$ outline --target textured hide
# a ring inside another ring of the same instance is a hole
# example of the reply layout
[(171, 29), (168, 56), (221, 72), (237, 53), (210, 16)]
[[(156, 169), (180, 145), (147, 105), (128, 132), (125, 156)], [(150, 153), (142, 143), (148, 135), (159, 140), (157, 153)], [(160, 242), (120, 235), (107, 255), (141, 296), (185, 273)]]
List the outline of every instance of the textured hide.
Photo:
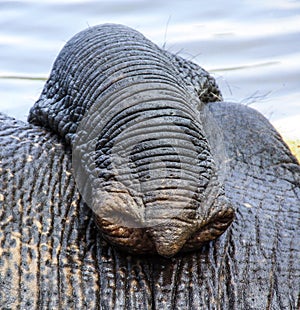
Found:
[(197, 252), (166, 259), (155, 256), (132, 256), (121, 252), (106, 244), (95, 227), (90, 210), (83, 204), (75, 187), (71, 169), (70, 151), (53, 135), (35, 126), (16, 121), (3, 115), (0, 118), (0, 152), (1, 168), (0, 191), (0, 299), (1, 309), (300, 309), (300, 167), (284, 143), (265, 118), (250, 108), (230, 103), (211, 103), (206, 106), (211, 111), (223, 134), (228, 157), (228, 165), (225, 181), (226, 194), (236, 210), (236, 218), (232, 226), (215, 242), (209, 243)]

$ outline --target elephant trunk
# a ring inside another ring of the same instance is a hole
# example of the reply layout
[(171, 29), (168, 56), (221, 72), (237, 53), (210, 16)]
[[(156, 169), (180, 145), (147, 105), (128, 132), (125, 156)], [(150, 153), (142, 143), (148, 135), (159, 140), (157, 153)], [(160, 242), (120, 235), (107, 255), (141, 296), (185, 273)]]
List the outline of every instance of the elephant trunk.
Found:
[[(62, 135), (64, 139), (72, 145), (73, 167), (78, 188), (84, 199), (94, 212), (96, 222), (106, 238), (113, 243), (134, 252), (142, 253), (155, 251), (164, 256), (172, 256), (188, 245), (187, 249), (200, 247), (205, 242), (215, 238), (222, 233), (232, 222), (234, 212), (224, 197), (224, 192), (219, 181), (214, 159), (201, 122), (201, 102), (194, 92), (192, 86), (187, 84), (180, 75), (180, 71), (170, 60), (170, 56), (137, 32), (126, 27), (115, 25), (105, 25), (88, 29), (74, 37), (63, 49), (54, 65), (51, 75), (40, 98), (32, 109), (28, 120), (34, 123), (41, 124)], [(194, 245), (189, 244), (189, 240), (196, 240)], [(199, 240), (198, 234), (205, 237)]]

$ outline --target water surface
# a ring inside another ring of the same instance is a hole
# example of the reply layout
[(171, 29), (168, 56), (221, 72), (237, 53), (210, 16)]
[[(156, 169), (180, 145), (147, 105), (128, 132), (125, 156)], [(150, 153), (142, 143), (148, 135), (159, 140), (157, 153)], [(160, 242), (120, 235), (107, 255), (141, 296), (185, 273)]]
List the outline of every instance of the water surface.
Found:
[(0, 1), (0, 111), (26, 121), (29, 109), (38, 97), (52, 66), (53, 62), (63, 45), (77, 32), (89, 26), (109, 22), (126, 24), (140, 31), (155, 43), (194, 61), (213, 73), (221, 87), (225, 99), (253, 106), (264, 114), (284, 136), (289, 138), (300, 137), (300, 1), (286, 0), (259, 1), (255, 0), (201, 1), (191, 0), (185, 1), (157, 0), (147, 1), (129, 0), (87, 1), (75, 0), (40, 1)]

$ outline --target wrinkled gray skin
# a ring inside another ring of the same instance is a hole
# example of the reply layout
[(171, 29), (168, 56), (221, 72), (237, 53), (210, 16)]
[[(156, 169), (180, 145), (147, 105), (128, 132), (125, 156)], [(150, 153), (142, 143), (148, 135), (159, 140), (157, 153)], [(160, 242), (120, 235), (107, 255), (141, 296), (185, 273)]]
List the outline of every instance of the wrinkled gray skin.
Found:
[(212, 145), (208, 141), (202, 119), (206, 119), (202, 107), (204, 101), (219, 99), (220, 93), (214, 80), (206, 71), (195, 65), (162, 50), (138, 32), (125, 26), (108, 24), (91, 28), (79, 33), (67, 43), (57, 58), (48, 81), (39, 99), (29, 113), (29, 121), (58, 133), (72, 148), (73, 168), (78, 188), (84, 199), (94, 212), (96, 221), (104, 237), (112, 243), (128, 251), (141, 254), (154, 253), (169, 257), (181, 251), (189, 251), (199, 248), (206, 242), (214, 239), (224, 232), (234, 219), (234, 211), (226, 198)]
[[(300, 167), (281, 138), (265, 118), (252, 109), (237, 104), (221, 102), (212, 102), (201, 106), (200, 110), (209, 112), (223, 134), (228, 166), (225, 174), (224, 183), (227, 204), (236, 210), (234, 221), (221, 237), (212, 242), (206, 243), (197, 251), (177, 255), (168, 259), (158, 256), (131, 255), (110, 245), (94, 223), (92, 212), (83, 201), (75, 185), (71, 159), (71, 148), (56, 134), (37, 126), (17, 121), (3, 115), (0, 116), (0, 150), (1, 170), (0, 221), (1, 225), (0, 242), (0, 302), (3, 309), (180, 309), (298, 309), (300, 305), (300, 176)], [(209, 134), (209, 124), (202, 118), (204, 131), (207, 135), (208, 145), (214, 159), (214, 133)]]

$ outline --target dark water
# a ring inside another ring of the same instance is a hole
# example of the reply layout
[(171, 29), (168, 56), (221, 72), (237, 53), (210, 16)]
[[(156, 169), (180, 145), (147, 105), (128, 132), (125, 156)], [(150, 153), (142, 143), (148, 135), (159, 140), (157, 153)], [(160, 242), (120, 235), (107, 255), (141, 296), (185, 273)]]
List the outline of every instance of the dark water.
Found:
[(225, 99), (252, 105), (263, 113), (279, 130), (287, 138), (300, 137), (300, 0), (263, 0), (194, 1), (130, 0), (86, 1), (44, 1), (0, 1), (0, 110), (25, 121), (30, 107), (38, 97), (56, 56), (67, 40), (77, 32), (89, 26), (109, 22), (126, 24), (140, 31), (158, 45), (191, 59), (213, 73), (222, 89)]

